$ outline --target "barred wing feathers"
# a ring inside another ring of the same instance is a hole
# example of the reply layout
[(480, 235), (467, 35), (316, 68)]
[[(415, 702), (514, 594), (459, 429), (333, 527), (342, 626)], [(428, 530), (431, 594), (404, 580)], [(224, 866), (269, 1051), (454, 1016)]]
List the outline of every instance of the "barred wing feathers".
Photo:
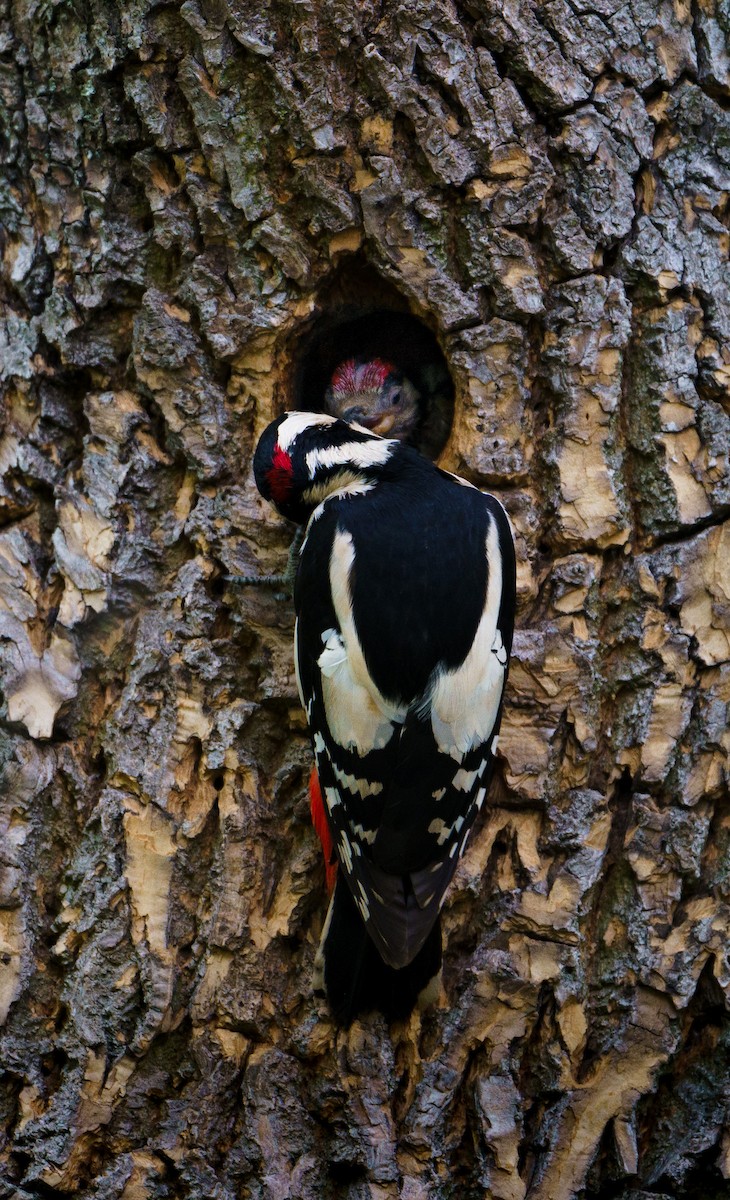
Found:
[(514, 590), (514, 557), (508, 520), (497, 501), (459, 483), (429, 465), (428, 487), (399, 488), (384, 483), (365, 494), (328, 498), (310, 522), (302, 554), (295, 598), (299, 615), (296, 644), (298, 678), (313, 737), (317, 767), (342, 871), (361, 916), (385, 963), (400, 969), (418, 954), (436, 920), (446, 891), (488, 788), (510, 649)]

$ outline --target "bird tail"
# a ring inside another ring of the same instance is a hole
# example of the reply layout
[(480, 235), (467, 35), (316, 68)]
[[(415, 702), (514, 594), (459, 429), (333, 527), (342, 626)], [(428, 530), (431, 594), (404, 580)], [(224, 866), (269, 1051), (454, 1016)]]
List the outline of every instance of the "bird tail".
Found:
[(348, 1025), (358, 1013), (377, 1009), (390, 1018), (402, 1018), (410, 1013), (421, 995), (437, 977), (441, 966), (442, 954), (440, 920), (436, 922), (419, 952), (407, 966), (397, 969), (388, 966), (381, 958), (363, 923), (346, 882), (340, 873), (337, 878), (315, 964), (314, 988), (325, 989), (334, 1017), (340, 1024)]

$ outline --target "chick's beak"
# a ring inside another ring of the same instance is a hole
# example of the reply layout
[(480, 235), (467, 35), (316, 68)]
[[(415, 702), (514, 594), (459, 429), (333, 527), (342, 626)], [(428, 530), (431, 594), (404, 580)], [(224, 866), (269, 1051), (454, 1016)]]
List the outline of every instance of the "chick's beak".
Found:
[(372, 432), (382, 436), (390, 432), (395, 422), (395, 413), (391, 410), (377, 415), (374, 419), (369, 420), (365, 422)]
[(355, 422), (359, 425), (379, 435), (389, 433), (396, 421), (396, 412), (391, 408), (383, 410), (369, 411), (367, 404), (359, 404), (346, 410), (342, 415), (342, 419), (349, 422)]
[(383, 411), (368, 411), (367, 405), (358, 405), (348, 409), (342, 413), (342, 419), (351, 423), (355, 422), (359, 425), (379, 435), (384, 435), (392, 429), (396, 419), (396, 415), (394, 409), (387, 409)]

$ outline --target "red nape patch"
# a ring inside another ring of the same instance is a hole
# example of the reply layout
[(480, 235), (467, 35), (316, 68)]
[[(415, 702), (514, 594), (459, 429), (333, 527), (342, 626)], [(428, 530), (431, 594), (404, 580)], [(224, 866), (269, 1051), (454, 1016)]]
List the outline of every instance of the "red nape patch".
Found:
[(290, 456), (277, 444), (273, 453), (271, 467), (264, 473), (271, 495), (272, 501), (280, 503), (287, 500), (293, 487), (293, 468)]
[(332, 893), (335, 883), (337, 871), (337, 861), (330, 829), (316, 769), (312, 768), (309, 784), (310, 806), (312, 821), (322, 847), (325, 863), (326, 882), (328, 893)]
[(381, 387), (389, 376), (395, 373), (395, 367), (385, 360), (375, 359), (366, 363), (357, 363), (355, 359), (349, 359), (338, 366), (332, 377), (331, 383), (332, 389), (342, 395), (350, 395)]

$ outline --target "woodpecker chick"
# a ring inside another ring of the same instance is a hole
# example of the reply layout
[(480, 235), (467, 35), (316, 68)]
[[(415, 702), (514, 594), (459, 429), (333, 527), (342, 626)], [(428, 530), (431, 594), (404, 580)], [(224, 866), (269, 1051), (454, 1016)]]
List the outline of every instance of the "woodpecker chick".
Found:
[(475, 819), (485, 801), (498, 734), (511, 645), (515, 602), (515, 559), (509, 520), (497, 500), (438, 468), (409, 445), (320, 413), (294, 412), (279, 417), (262, 434), (253, 467), (259, 491), (286, 517), (307, 526), (295, 580), (295, 661), (299, 693), (310, 725), (319, 784), (311, 793), (314, 820), (330, 867), (333, 847), (337, 857), (336, 882), (316, 962), (334, 1013), (343, 1022), (373, 1006), (394, 1017), (408, 1013), (441, 964), (440, 908)]
[(403, 441), (412, 441), (418, 429), (421, 417), (420, 396), (414, 385), (389, 362), (377, 358), (363, 363), (352, 357), (340, 364), (334, 372), (325, 396), (326, 412), (351, 424), (355, 423), (377, 434)]
[[(422, 415), (420, 393), (409, 380), (390, 363), (378, 358), (364, 362), (351, 358), (340, 364), (334, 372), (325, 396), (325, 407), (329, 413), (349, 423), (356, 423), (382, 436), (388, 435), (400, 441), (413, 441), (420, 428)], [(287, 564), (283, 573), (263, 576), (239, 575), (228, 576), (229, 581), (240, 585), (269, 586), (278, 588), (282, 598), (292, 595), (302, 537), (296, 535), (289, 549)]]

